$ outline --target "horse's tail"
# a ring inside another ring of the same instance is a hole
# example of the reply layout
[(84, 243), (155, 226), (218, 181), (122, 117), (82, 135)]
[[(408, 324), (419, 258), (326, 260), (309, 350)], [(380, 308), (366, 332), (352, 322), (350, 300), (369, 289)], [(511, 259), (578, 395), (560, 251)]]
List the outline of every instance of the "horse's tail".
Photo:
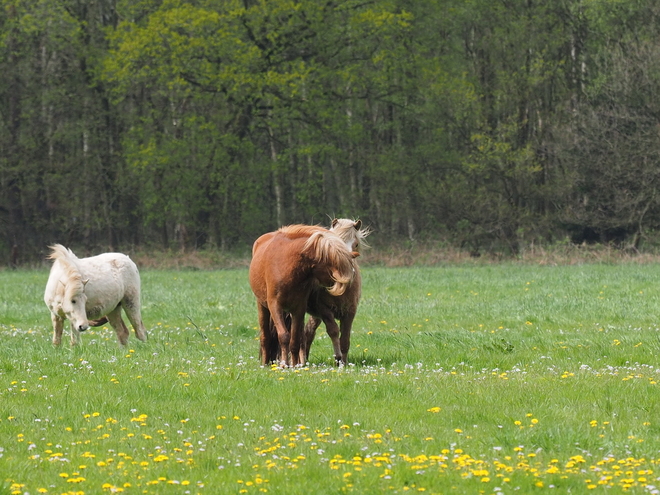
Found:
[(342, 240), (337, 236), (327, 231), (317, 231), (311, 235), (305, 244), (303, 251), (308, 251), (313, 259), (318, 262), (327, 266), (334, 284), (327, 288), (329, 294), (336, 296), (342, 295), (346, 290), (353, 279), (355, 272), (353, 264), (354, 254), (349, 251)]

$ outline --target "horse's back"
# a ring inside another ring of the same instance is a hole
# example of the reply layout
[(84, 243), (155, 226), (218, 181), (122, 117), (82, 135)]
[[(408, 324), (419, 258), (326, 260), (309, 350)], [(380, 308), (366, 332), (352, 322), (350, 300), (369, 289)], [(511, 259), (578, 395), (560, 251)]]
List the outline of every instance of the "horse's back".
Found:
[(282, 235), (290, 239), (307, 238), (319, 232), (329, 232), (328, 230), (320, 226), (316, 225), (294, 224), (292, 225), (284, 226), (279, 229), (274, 233), (277, 234)]
[(110, 275), (115, 277), (119, 276), (124, 277), (138, 277), (139, 281), (139, 273), (136, 265), (127, 255), (120, 253), (104, 253), (99, 255), (87, 258), (80, 259), (81, 268), (87, 276), (94, 276), (100, 278), (104, 278)]
[(108, 302), (112, 304), (128, 297), (139, 302), (140, 294), (140, 276), (136, 265), (128, 256), (121, 253), (104, 253), (99, 255), (80, 260), (80, 265), (84, 278), (88, 281), (86, 285), (86, 292), (90, 300)]

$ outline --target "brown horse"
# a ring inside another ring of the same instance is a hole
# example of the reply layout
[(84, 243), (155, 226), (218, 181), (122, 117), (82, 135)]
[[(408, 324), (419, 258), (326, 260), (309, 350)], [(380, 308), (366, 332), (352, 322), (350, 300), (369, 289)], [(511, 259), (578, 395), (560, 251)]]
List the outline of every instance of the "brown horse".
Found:
[[(352, 260), (355, 276), (345, 291), (340, 295), (333, 295), (326, 291), (316, 289), (311, 292), (307, 305), (307, 312), (311, 315), (305, 327), (305, 363), (309, 356), (310, 349), (318, 327), (322, 320), (325, 324), (326, 330), (332, 342), (336, 364), (347, 365), (347, 357), (350, 346), (350, 339), (352, 324), (356, 314), (361, 294), (361, 275), (356, 261)], [(359, 252), (360, 244), (366, 245), (364, 239), (370, 232), (369, 228), (362, 229), (362, 224), (360, 220), (355, 221), (347, 219), (334, 219), (330, 231), (338, 235), (352, 252)], [(335, 322), (339, 318), (340, 326)]]
[(353, 258), (358, 253), (352, 253), (338, 236), (319, 226), (292, 225), (263, 235), (256, 240), (253, 246), (253, 255), (249, 272), (250, 285), (257, 299), (260, 330), (260, 353), (262, 364), (276, 360), (283, 366), (304, 364), (307, 346), (304, 341), (304, 320), (307, 302), (312, 291), (326, 292), (335, 296), (342, 295), (354, 278)]

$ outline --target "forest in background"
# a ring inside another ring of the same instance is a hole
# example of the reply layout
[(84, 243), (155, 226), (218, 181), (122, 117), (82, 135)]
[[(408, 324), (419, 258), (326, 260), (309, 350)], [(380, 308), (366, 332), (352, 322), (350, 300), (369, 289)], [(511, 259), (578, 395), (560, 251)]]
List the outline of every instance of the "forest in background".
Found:
[(0, 0), (0, 263), (42, 258), (48, 244), (59, 242), (82, 250), (246, 248), (261, 234), (288, 223), (328, 223), (328, 216), (359, 217), (384, 240), (437, 240), (474, 253), (497, 251), (519, 254), (530, 246), (567, 242), (601, 242), (635, 250), (657, 238), (660, 228), (660, 4), (655, 0), (163, 0)]

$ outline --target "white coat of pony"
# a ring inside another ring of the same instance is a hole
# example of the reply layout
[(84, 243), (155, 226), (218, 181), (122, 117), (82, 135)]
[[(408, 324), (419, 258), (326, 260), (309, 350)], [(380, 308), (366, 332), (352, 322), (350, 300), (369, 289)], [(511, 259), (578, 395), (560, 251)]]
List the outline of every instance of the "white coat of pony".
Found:
[[(71, 326), (71, 346), (78, 342), (79, 333), (99, 324), (89, 320), (106, 316), (109, 323), (115, 330), (120, 345), (127, 345), (129, 331), (120, 315), (123, 308), (139, 340), (146, 341), (147, 335), (140, 313), (140, 277), (136, 265), (128, 256), (118, 253), (106, 253), (93, 257), (78, 259), (72, 251), (59, 244), (50, 247), (52, 253), (47, 257), (53, 261), (43, 300), (50, 310), (53, 327), (53, 345), (60, 345), (64, 320), (69, 319)], [(102, 318), (101, 325), (106, 320)]]

